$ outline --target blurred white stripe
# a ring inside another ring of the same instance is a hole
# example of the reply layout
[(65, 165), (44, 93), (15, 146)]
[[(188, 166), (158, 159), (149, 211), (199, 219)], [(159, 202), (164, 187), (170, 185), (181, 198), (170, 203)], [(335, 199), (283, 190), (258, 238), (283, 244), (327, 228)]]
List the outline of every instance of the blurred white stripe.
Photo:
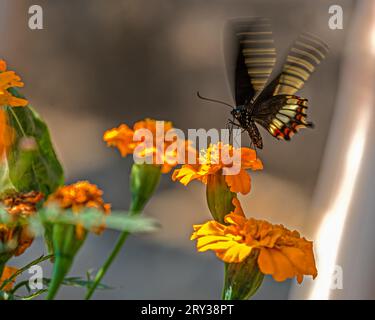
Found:
[[(351, 26), (347, 41), (340, 77), (340, 82), (335, 110), (331, 128), (314, 197), (312, 210), (308, 223), (311, 238), (315, 241), (315, 251), (317, 260), (318, 276), (315, 281), (308, 280), (301, 286), (294, 286), (290, 297), (294, 299), (326, 299), (338, 297), (357, 299), (370, 298), (364, 293), (366, 288), (361, 288), (360, 281), (356, 276), (360, 266), (364, 270), (374, 270), (374, 260), (372, 266), (361, 266), (360, 261), (356, 264), (346, 263), (354, 258), (355, 250), (365, 249), (358, 241), (350, 247), (341, 247), (342, 243), (349, 235), (356, 234), (355, 227), (346, 223), (354, 214), (359, 221), (365, 220), (366, 206), (358, 202), (357, 190), (362, 189), (368, 190), (364, 196), (369, 199), (373, 198), (373, 191), (369, 187), (373, 170), (371, 155), (368, 151), (374, 144), (375, 138), (370, 129), (370, 125), (374, 123), (375, 79), (375, 2), (370, 0), (361, 0), (357, 5), (353, 20), (344, 22), (344, 28)], [(333, 291), (330, 289), (339, 254), (345, 280), (342, 293), (333, 297)], [(359, 175), (364, 173), (367, 168), (366, 179), (359, 179)], [(374, 239), (363, 239), (364, 245)], [(345, 285), (346, 280), (356, 287)]]

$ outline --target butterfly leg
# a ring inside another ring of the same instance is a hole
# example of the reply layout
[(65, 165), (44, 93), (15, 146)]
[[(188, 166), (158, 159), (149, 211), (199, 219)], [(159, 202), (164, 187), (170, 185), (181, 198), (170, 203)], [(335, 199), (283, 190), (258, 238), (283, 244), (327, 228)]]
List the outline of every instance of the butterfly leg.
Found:
[(250, 146), (250, 148), (254, 150), (255, 152), (255, 158), (258, 159), (257, 156), (257, 148), (255, 144), (254, 145), (253, 141), (251, 141)]
[[(241, 126), (234, 121), (230, 119), (228, 119), (227, 125), (227, 129), (231, 130), (230, 131), (229, 136), (229, 140), (233, 139), (232, 138), (233, 132), (233, 127), (242, 128)], [(243, 129), (242, 132), (244, 131)]]

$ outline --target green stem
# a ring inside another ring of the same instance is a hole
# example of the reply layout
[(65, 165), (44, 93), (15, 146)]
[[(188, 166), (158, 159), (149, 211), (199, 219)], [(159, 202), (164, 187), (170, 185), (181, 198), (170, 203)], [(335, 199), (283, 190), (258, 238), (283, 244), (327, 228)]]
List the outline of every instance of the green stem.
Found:
[[(90, 300), (96, 289), (104, 276), (121, 250), (129, 235), (129, 231), (123, 231), (120, 235), (114, 248), (109, 256), (103, 265), (99, 270), (97, 273), (93, 282), (89, 287), (85, 297), (86, 300)], [(143, 205), (141, 205), (137, 202), (132, 202), (131, 208), (130, 210), (131, 214), (138, 214), (141, 209), (137, 207), (143, 207)]]
[(90, 299), (94, 293), (97, 287), (100, 283), (102, 279), (113, 262), (121, 250), (121, 249), (129, 235), (129, 232), (125, 231), (123, 232), (122, 232), (113, 250), (110, 255), (105, 262), (103, 266), (99, 269), (98, 273), (97, 273), (93, 283), (89, 288), (87, 293), (85, 297), (86, 301)]
[(49, 300), (53, 300), (56, 295), (58, 291), (60, 286), (69, 270), (72, 264), (73, 259), (70, 257), (59, 256), (55, 256), (54, 269), (53, 276), (51, 282), (48, 287), (48, 294), (46, 299)]
[(0, 263), (0, 278), (1, 278), (5, 265), (5, 263)]
[(227, 274), (228, 264), (226, 263), (224, 263), (224, 278), (222, 291), (221, 296), (222, 300), (227, 300), (226, 297), (226, 287), (225, 283), (227, 278)]
[[(133, 164), (130, 177), (130, 187), (132, 195), (132, 199), (130, 209), (130, 215), (136, 215), (141, 213), (146, 204), (153, 194), (159, 184), (161, 173), (160, 166), (156, 166), (148, 164)], [(102, 279), (119, 253), (129, 235), (129, 231), (123, 231), (120, 235), (114, 248), (102, 267), (101, 267), (96, 275), (92, 285), (89, 286), (85, 299), (88, 300), (91, 298)]]

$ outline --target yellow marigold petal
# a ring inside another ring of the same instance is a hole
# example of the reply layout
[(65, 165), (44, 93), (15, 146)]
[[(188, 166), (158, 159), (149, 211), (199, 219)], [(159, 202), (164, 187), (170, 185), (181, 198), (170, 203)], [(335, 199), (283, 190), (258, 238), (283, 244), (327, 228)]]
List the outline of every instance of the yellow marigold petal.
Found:
[[(200, 252), (204, 252), (210, 250), (217, 252), (215, 253), (222, 252), (223, 252), (234, 246), (238, 245), (238, 242), (226, 239), (224, 241), (220, 241), (209, 243), (205, 245), (199, 246), (197, 244), (197, 250)], [(199, 240), (198, 238), (198, 244), (200, 239)]]
[(249, 174), (244, 170), (240, 170), (239, 174), (235, 175), (226, 175), (225, 178), (227, 184), (230, 188), (231, 193), (232, 192), (246, 194), (250, 192), (251, 184), (251, 179)]
[(224, 233), (227, 227), (221, 224), (216, 221), (210, 221), (202, 225), (198, 228), (198, 226), (196, 226), (196, 229), (195, 234), (198, 236), (217, 235), (224, 235)]
[(225, 262), (230, 263), (239, 263), (245, 260), (250, 254), (252, 250), (252, 248), (244, 244), (243, 244), (236, 243), (226, 250), (221, 252), (217, 252), (217, 256)]
[(190, 165), (183, 165), (180, 169), (176, 169), (173, 173), (172, 177), (173, 181), (176, 181), (177, 180), (181, 182), (185, 186), (195, 179), (199, 178), (199, 176), (194, 166)]
[(224, 236), (206, 236), (198, 238), (197, 243), (197, 250), (201, 252), (209, 250), (225, 250), (234, 245), (238, 243), (234, 241), (228, 237)]

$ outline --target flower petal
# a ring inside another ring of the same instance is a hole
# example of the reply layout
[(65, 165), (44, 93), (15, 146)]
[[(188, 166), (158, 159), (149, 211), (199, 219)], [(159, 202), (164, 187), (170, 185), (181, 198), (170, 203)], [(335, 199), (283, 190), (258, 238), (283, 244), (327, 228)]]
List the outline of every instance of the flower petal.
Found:
[(245, 195), (246, 194), (250, 192), (251, 185), (251, 181), (250, 176), (245, 170), (240, 170), (239, 174), (235, 175), (226, 175), (225, 178), (226, 182), (230, 188), (230, 191), (233, 192), (237, 193), (239, 192)]

